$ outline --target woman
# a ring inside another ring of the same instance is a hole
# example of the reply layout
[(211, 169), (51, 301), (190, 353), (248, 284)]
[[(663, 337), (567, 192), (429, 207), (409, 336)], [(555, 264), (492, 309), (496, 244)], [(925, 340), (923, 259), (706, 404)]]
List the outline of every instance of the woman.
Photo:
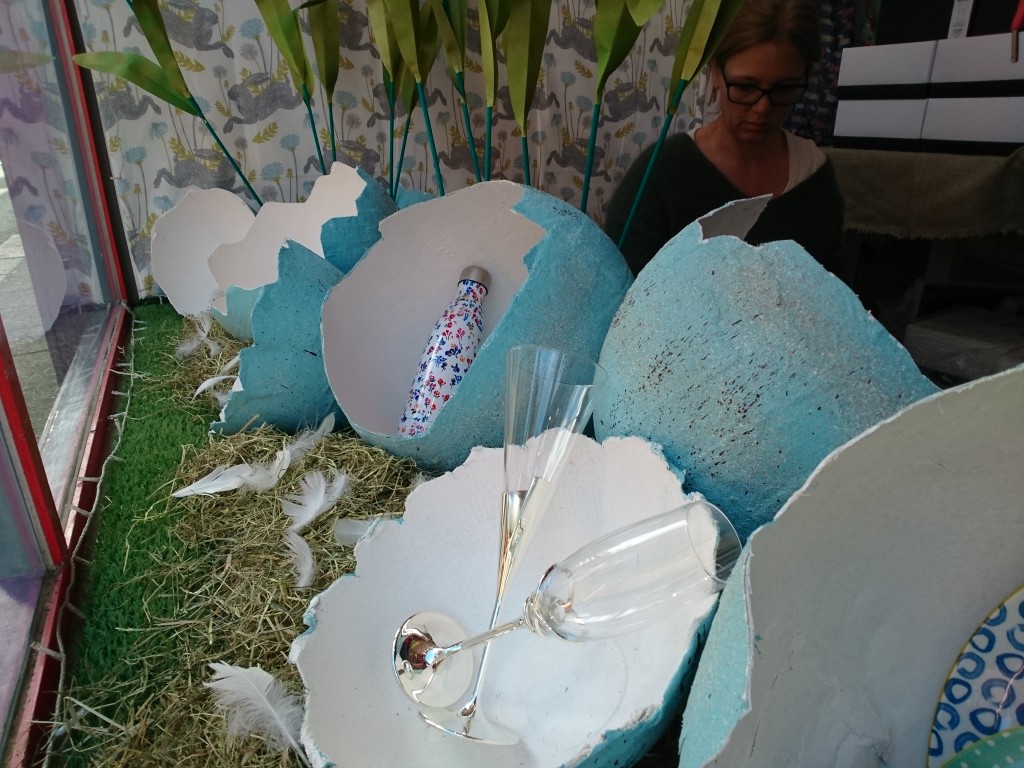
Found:
[[(820, 54), (819, 10), (815, 0), (746, 0), (722, 41), (711, 64), (712, 85), (722, 109), (718, 118), (691, 133), (676, 134), (665, 141), (621, 251), (635, 275), (673, 235), (704, 214), (735, 199), (770, 194), (774, 196), (746, 239), (753, 244), (782, 239), (794, 239), (823, 264), (834, 269), (838, 263), (842, 225), (842, 201), (831, 164), (814, 143), (791, 134), (782, 127), (794, 104), (803, 96), (810, 70)], [(653, 148), (649, 148), (632, 164), (610, 202), (604, 229), (618, 243)]]

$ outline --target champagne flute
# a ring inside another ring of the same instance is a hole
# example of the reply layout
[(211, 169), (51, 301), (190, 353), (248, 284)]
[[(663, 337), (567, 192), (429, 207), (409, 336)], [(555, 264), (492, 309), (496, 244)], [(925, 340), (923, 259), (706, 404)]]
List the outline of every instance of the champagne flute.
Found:
[[(606, 377), (604, 370), (586, 356), (537, 345), (517, 345), (508, 350), (506, 361), (506, 414), (504, 444), (504, 486), (502, 499), (497, 583), (490, 628), (497, 624), (506, 587), (514, 572), (518, 555), (529, 543), (550, 500), (553, 485), (569, 451), (573, 435), (581, 433), (589, 422), (596, 398)], [(453, 709), (438, 706), (434, 698), (421, 696), (414, 687), (405, 690), (425, 707), (419, 712), (427, 723), (452, 734), (489, 743), (512, 744), (519, 740), (517, 735), (483, 716), (478, 709), (479, 692), (489, 646), (484, 646), (467, 701)], [(436, 624), (438, 615), (429, 620), (429, 626)]]
[(432, 611), (414, 615), (401, 626), (394, 641), (395, 671), (406, 692), (411, 686), (439, 701), (456, 699), (464, 692), (468, 677), (464, 651), (524, 627), (543, 637), (552, 636), (576, 642), (610, 638), (631, 632), (670, 616), (682, 607), (707, 598), (721, 590), (743, 547), (729, 519), (715, 506), (702, 498), (620, 529), (589, 543), (546, 571), (535, 591), (526, 599), (521, 616), (469, 638), (454, 620)]

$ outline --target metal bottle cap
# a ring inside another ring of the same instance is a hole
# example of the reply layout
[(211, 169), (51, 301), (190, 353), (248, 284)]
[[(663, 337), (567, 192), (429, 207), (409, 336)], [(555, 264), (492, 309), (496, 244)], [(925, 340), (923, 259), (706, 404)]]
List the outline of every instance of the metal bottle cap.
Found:
[(487, 270), (478, 266), (468, 266), (462, 272), (458, 281), (471, 280), (480, 284), (486, 289), (490, 288), (491, 276)]

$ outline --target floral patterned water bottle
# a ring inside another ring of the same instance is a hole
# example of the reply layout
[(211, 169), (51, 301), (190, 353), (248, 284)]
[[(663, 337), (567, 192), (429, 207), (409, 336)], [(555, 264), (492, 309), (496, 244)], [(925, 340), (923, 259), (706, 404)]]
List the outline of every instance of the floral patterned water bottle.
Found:
[(486, 295), (491, 279), (489, 273), (480, 266), (468, 266), (460, 275), (457, 295), (441, 314), (425, 347), (419, 364), (419, 368), (411, 387), (407, 406), (400, 423), (398, 434), (408, 436), (422, 434), (452, 396), (475, 359), (482, 335), (483, 323), (482, 301)]

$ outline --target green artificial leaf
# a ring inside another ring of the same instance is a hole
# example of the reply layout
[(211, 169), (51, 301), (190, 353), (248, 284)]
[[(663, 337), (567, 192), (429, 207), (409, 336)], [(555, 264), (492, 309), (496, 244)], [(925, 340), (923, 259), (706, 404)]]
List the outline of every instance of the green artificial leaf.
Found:
[(424, 3), (419, 10), (419, 21), (417, 27), (417, 67), (423, 78), (417, 81), (424, 84), (440, 49), (440, 38), (438, 32), (438, 22), (430, 3)]
[(682, 91), (675, 93), (680, 82), (688, 84), (698, 72), (702, 70), (711, 59), (744, 0), (694, 0), (681, 32), (668, 91), (674, 95), (667, 114), (673, 115), (677, 110)]
[[(391, 82), (395, 82), (395, 102), (405, 105), (406, 114), (411, 114), (418, 104), (419, 95), (415, 80), (402, 62), (399, 66), (397, 80), (393, 81), (389, 73), (385, 69), (384, 76), (384, 85), (390, 95)], [(396, 104), (391, 104), (393, 111)]]
[(503, 40), (506, 59), (506, 68), (511, 106), (521, 133), (525, 135), (527, 116), (533, 102), (539, 78), (551, 10), (551, 0), (519, 0), (513, 7), (503, 33)]
[(636, 23), (625, 0), (596, 0), (596, 7), (593, 20), (593, 31), (597, 55), (596, 101), (600, 101), (609, 77), (629, 55), (639, 36), (642, 26)]
[(327, 95), (327, 102), (331, 101), (337, 84), (340, 68), (340, 32), (338, 0), (310, 0), (298, 9), (307, 8), (312, 42), (320, 80)]
[(627, 4), (634, 22), (641, 27), (647, 23), (665, 4), (665, 0), (627, 0)]
[(171, 83), (164, 69), (154, 62), (138, 54), (127, 52), (94, 52), (74, 55), (73, 59), (78, 65), (88, 69), (115, 75), (133, 83), (154, 96), (190, 114), (198, 116), (200, 112), (194, 101), (181, 95)]
[(465, 43), (465, 26), (463, 23), (463, 35), (461, 41), (455, 27), (459, 24), (457, 19), (453, 25), (453, 21), (448, 15), (444, 0), (428, 0), (433, 12), (438, 31), (438, 35), (443, 45), (447, 67), (453, 79), (460, 73), (464, 73)]
[(421, 72), (419, 68), (418, 47), (419, 5), (417, 0), (388, 0), (385, 5), (390, 12), (389, 20), (394, 32), (396, 41), (403, 60), (417, 83), (422, 83), (427, 73)]
[(497, 35), (492, 29), (491, 19), (486, 3), (479, 3), (478, 8), (478, 14), (480, 30), (481, 54), (481, 65), (485, 91), (485, 104), (489, 107), (493, 107), (496, 97), (497, 87), (498, 69), (496, 41)]
[(302, 43), (302, 38), (298, 22), (286, 0), (254, 0), (269, 33), (287, 64), (297, 91), (302, 92), (303, 85), (307, 94), (314, 90), (312, 74)]
[(468, 34), (468, 0), (441, 0), (442, 8), (454, 34), (458, 48), (464, 56), (467, 44)]
[(131, 7), (159, 65), (165, 73), (167, 81), (180, 96), (188, 98), (192, 95), (186, 84), (172, 49), (167, 31), (156, 0), (134, 0)]
[(53, 57), (47, 54), (23, 52), (18, 50), (6, 49), (0, 49), (0, 73), (9, 73), (25, 70), (48, 63), (53, 61)]
[(402, 65), (402, 58), (386, 0), (367, 0), (368, 16), (378, 52), (381, 58), (383, 68), (390, 78), (395, 78), (399, 69)]
[(491, 21), (492, 41), (497, 41), (499, 35), (503, 32), (512, 10), (513, 5), (523, 0), (484, 0), (488, 16)]

